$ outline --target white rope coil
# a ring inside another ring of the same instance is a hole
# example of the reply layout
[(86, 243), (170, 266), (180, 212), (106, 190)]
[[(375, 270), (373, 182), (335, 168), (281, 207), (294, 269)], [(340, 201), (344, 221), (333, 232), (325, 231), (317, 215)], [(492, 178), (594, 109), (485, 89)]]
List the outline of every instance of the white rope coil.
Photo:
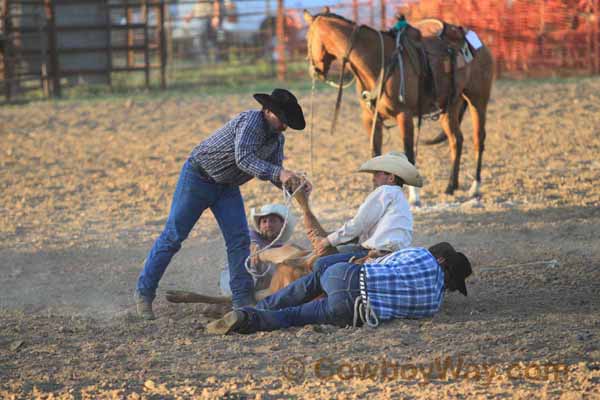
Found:
[(354, 308), (353, 323), (353, 327), (356, 328), (358, 323), (359, 317), (362, 323), (372, 328), (376, 328), (379, 326), (379, 322), (378, 318), (376, 314), (372, 308), (370, 303), (367, 299), (366, 305), (361, 296), (358, 296), (355, 300)]

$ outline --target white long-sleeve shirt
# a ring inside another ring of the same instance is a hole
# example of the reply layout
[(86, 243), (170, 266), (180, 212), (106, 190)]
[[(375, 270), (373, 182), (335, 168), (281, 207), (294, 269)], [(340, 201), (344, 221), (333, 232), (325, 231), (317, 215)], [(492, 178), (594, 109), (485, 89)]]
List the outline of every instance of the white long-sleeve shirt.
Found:
[(358, 237), (360, 245), (368, 249), (387, 251), (396, 251), (409, 246), (412, 240), (413, 224), (413, 217), (401, 187), (394, 185), (382, 185), (369, 194), (358, 210), (355, 216), (340, 228), (326, 237), (333, 247), (350, 241)]

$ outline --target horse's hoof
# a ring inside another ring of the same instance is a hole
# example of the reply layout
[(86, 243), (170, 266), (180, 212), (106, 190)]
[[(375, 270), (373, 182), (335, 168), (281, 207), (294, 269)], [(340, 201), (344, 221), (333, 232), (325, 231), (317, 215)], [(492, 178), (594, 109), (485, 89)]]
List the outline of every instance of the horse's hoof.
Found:
[(475, 198), (479, 199), (481, 198), (480, 183), (476, 181), (474, 181), (471, 186), (468, 194), (471, 198)]
[(417, 208), (421, 207), (421, 203), (418, 199), (417, 201), (414, 201), (410, 202), (410, 206)]
[(455, 188), (451, 185), (450, 185), (446, 188), (445, 193), (445, 194), (449, 195), (453, 195), (455, 190)]

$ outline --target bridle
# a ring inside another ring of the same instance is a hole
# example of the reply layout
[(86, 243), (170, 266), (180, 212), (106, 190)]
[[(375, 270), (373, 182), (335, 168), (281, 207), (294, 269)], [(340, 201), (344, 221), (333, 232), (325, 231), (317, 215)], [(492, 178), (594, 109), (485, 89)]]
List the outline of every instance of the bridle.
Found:
[[(363, 26), (364, 25), (353, 24), (353, 29), (344, 55), (342, 58), (342, 64), (339, 77), (339, 83), (337, 84), (327, 80), (327, 73), (318, 69), (312, 57), (312, 50), (311, 46), (312, 40), (312, 35), (309, 35), (309, 39), (307, 45), (307, 50), (308, 54), (307, 57), (311, 65), (312, 70), (323, 80), (332, 86), (337, 87), (338, 91), (332, 124), (330, 129), (330, 133), (332, 136), (335, 129), (340, 107), (343, 89), (351, 85), (357, 77), (354, 75), (352, 80), (345, 87), (343, 84), (344, 72), (346, 64), (349, 60), (349, 56), (353, 49), (356, 37)], [(309, 29), (313, 29), (315, 20)]]
[[(342, 88), (346, 88), (352, 85), (357, 78), (353, 74), (353, 78), (347, 83), (343, 85), (343, 76), (339, 81), (339, 83), (332, 80), (328, 79), (327, 72), (321, 70), (317, 67), (315, 62), (312, 57), (312, 37), (309, 33), (309, 39), (307, 45), (307, 55), (306, 59), (309, 61), (311, 70), (313, 72), (318, 76), (320, 80), (333, 87), (338, 88), (341, 86)], [(342, 77), (345, 66), (345, 62), (347, 62), (351, 50), (353, 45), (354, 36), (357, 32), (363, 25), (357, 25), (355, 24), (353, 32), (350, 43), (345, 56), (342, 60), (343, 63), (340, 75)], [(311, 26), (309, 29), (312, 29), (312, 23)]]

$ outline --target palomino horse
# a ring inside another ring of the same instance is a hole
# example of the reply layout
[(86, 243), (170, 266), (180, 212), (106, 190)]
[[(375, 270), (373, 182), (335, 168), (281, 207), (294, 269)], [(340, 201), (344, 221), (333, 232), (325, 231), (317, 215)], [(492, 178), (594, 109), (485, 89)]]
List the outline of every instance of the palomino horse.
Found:
[[(429, 91), (423, 90), (422, 76), (416, 72), (406, 51), (402, 52), (405, 88), (403, 102), (399, 101), (400, 68), (392, 68), (383, 85), (380, 99), (377, 104), (378, 117), (371, 142), (372, 155), (381, 155), (382, 139), (381, 128), (384, 120), (393, 119), (397, 122), (404, 145), (404, 151), (411, 162), (415, 163), (413, 145), (414, 126), (412, 117), (437, 111), (433, 104), (445, 104), (445, 108), (440, 116), (440, 122), (449, 142), (452, 160), (452, 169), (446, 193), (451, 195), (457, 189), (463, 138), (460, 128), (460, 112), (466, 100), (473, 121), (476, 162), (476, 172), (470, 195), (475, 197), (480, 195), (482, 154), (484, 149), (486, 112), (493, 80), (493, 62), (490, 50), (484, 46), (475, 51), (473, 60), (462, 68), (457, 68), (453, 77), (449, 72), (437, 76), (445, 87), (450, 88), (453, 83), (455, 96), (447, 96), (443, 99), (434, 98)], [(359, 26), (341, 16), (329, 13), (326, 8), (324, 13), (313, 15), (305, 10), (304, 17), (309, 26), (307, 34), (308, 57), (311, 76), (326, 79), (331, 63), (336, 59), (342, 61), (346, 55), (347, 64), (354, 75), (359, 96), (366, 91), (374, 93), (381, 69), (381, 36), (383, 40), (384, 61), (387, 66), (395, 55), (395, 38), (387, 32), (380, 32), (365, 26)], [(443, 58), (447, 59), (447, 45), (437, 37), (424, 37), (419, 40), (431, 65), (432, 57), (438, 66)], [(366, 102), (360, 101), (364, 126), (370, 133), (373, 120), (374, 112)], [(417, 189), (411, 187), (410, 202), (415, 205), (419, 202)]]
[[(257, 301), (262, 299), (288, 285), (303, 276), (311, 272), (313, 264), (319, 257), (336, 253), (337, 249), (330, 247), (323, 253), (317, 253), (313, 251), (303, 249), (293, 244), (287, 244), (281, 247), (269, 249), (258, 255), (261, 262), (268, 262), (275, 265), (275, 270), (269, 288), (255, 292), (255, 297)], [(231, 309), (231, 298), (223, 296), (209, 296), (186, 291), (175, 290), (167, 292), (167, 300), (176, 303), (202, 303), (219, 305), (215, 307), (208, 307), (206, 313), (219, 318)], [(297, 191), (295, 197), (303, 213), (303, 220), (307, 235), (313, 248), (318, 239), (327, 235), (310, 208), (306, 194), (302, 191)]]

